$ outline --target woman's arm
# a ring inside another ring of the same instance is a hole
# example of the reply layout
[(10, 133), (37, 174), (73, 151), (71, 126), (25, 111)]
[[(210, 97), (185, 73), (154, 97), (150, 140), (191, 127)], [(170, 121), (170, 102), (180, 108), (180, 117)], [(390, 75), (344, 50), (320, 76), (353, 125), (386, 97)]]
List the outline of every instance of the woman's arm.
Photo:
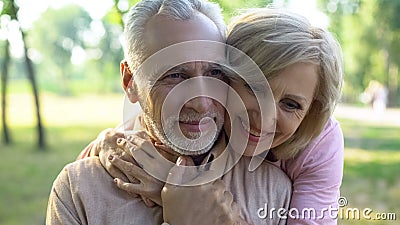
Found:
[[(343, 174), (344, 152), (343, 134), (337, 121), (330, 120), (321, 135), (299, 154), (296, 158), (284, 161), (282, 163), (283, 170), (285, 170), (293, 182), (293, 192), (290, 207), (294, 213), (288, 217), (287, 225), (298, 224), (337, 224), (337, 220), (338, 206), (337, 202), (340, 195), (340, 188)], [(299, 216), (299, 218), (292, 218), (295, 216)], [(295, 215), (298, 211), (299, 215)]]

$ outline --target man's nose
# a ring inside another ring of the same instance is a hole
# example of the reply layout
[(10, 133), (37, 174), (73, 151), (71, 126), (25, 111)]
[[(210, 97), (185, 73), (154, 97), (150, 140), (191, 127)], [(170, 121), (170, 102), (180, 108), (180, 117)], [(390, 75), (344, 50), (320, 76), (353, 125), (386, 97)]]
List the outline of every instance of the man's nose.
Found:
[(213, 99), (212, 99), (209, 97), (204, 96), (200, 96), (192, 99), (187, 102), (184, 107), (192, 109), (199, 113), (205, 113), (211, 110), (212, 111), (211, 107), (213, 106)]

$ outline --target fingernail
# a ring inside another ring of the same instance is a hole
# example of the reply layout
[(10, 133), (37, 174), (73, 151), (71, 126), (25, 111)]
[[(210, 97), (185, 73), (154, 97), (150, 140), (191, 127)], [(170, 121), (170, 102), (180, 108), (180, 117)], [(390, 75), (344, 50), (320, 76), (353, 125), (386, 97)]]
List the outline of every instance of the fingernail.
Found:
[(117, 183), (117, 178), (115, 178), (114, 181), (114, 183)]
[(108, 157), (108, 158), (110, 161), (113, 160), (114, 156), (110, 154)]
[(116, 142), (118, 143), (116, 144), (122, 144), (124, 140), (123, 138), (118, 138)]
[(180, 156), (179, 158), (178, 156), (177, 162), (176, 162), (178, 166), (180, 166), (184, 164), (184, 158)]

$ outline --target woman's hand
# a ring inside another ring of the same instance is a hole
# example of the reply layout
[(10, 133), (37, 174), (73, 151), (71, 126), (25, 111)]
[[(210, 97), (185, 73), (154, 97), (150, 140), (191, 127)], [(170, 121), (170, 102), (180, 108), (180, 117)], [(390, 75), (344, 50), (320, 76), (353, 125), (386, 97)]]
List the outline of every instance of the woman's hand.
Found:
[[(160, 196), (163, 183), (147, 173), (139, 165), (133, 157), (133, 155), (136, 151), (142, 155), (144, 151), (143, 147), (147, 149), (151, 143), (147, 135), (144, 131), (139, 131), (125, 138), (125, 134), (111, 129), (104, 132), (102, 136), (98, 138), (100, 140), (96, 146), (96, 150), (102, 164), (110, 175), (114, 178), (114, 181), (119, 188), (126, 191), (133, 196), (137, 197), (140, 195), (147, 207), (154, 207), (156, 204), (161, 205), (161, 198)], [(153, 153), (156, 150), (152, 149)]]
[[(231, 192), (227, 190), (223, 181), (219, 179), (211, 182), (206, 183), (209, 177), (214, 177), (214, 171), (207, 171), (197, 174), (190, 169), (182, 166), (193, 166), (194, 164), (191, 158), (180, 156), (177, 165), (170, 170), (167, 183), (164, 187), (161, 194), (163, 207), (163, 213), (164, 221), (172, 225), (183, 225), (188, 224), (207, 225), (214, 224), (223, 225), (244, 224), (249, 224), (241, 218), (239, 206), (233, 200), (233, 196)], [(182, 183), (182, 185), (173, 185), (170, 183), (177, 184)], [(191, 183), (197, 186), (190, 186)], [(191, 181), (189, 177), (192, 177)], [(196, 185), (200, 183), (204, 184)]]
[(129, 152), (131, 156), (135, 157), (138, 160), (133, 162), (124, 160), (117, 156), (110, 155), (108, 158), (112, 166), (116, 168), (124, 174), (128, 178), (129, 182), (116, 178), (115, 181), (118, 187), (133, 195), (137, 194), (141, 196), (146, 205), (150, 207), (157, 205), (155, 204), (161, 205), (161, 190), (165, 182), (162, 182), (153, 176), (149, 174), (142, 168), (157, 167), (157, 170), (164, 170), (167, 168), (160, 168), (162, 164), (156, 161), (158, 153), (146, 133), (141, 131), (129, 136), (126, 138), (118, 138), (116, 142), (119, 148), (124, 149), (125, 152)]
[(94, 143), (91, 150), (91, 155), (98, 156), (103, 166), (107, 171), (113, 178), (119, 178), (126, 182), (138, 183), (139, 181), (136, 179), (130, 179), (119, 169), (113, 165), (109, 159), (108, 159), (110, 155), (119, 157), (119, 159), (136, 164), (136, 163), (130, 152), (126, 151), (117, 144), (117, 140), (125, 137), (124, 133), (118, 131), (114, 129), (107, 129), (102, 132), (98, 137)]

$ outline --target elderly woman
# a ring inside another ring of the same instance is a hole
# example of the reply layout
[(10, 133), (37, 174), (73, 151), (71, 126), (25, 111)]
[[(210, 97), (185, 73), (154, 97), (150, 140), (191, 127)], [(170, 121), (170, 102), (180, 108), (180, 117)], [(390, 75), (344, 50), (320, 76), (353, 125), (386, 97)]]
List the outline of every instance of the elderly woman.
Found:
[[(305, 18), (281, 9), (257, 9), (245, 13), (234, 19), (229, 26), (227, 44), (244, 52), (258, 65), (268, 81), (276, 108), (276, 117), (269, 115), (274, 121), (276, 129), (272, 132), (273, 138), (268, 154), (264, 159), (272, 162), (286, 173), (293, 182), (293, 191), (287, 224), (336, 224), (337, 200), (340, 195), (339, 190), (341, 184), (343, 168), (343, 136), (338, 122), (332, 118), (332, 113), (339, 98), (343, 82), (341, 48), (329, 32), (311, 26)], [(225, 122), (225, 134), (230, 138), (232, 130), (243, 130), (249, 139), (244, 154), (248, 156), (260, 153), (254, 149), (258, 141), (265, 135), (272, 135), (261, 125), (262, 117), (256, 93), (265, 90), (258, 87), (261, 83), (248, 81), (237, 76), (231, 79), (230, 85), (243, 101), (246, 107), (245, 112), (235, 111), (227, 117), (231, 120)], [(160, 195), (163, 184), (150, 176), (146, 178), (141, 170), (140, 175), (141, 186), (117, 179), (117, 186), (131, 193), (141, 194), (149, 206), (154, 202), (161, 203)], [(111, 157), (110, 163), (118, 168), (128, 177), (138, 177), (138, 171), (127, 168), (128, 163), (117, 157)], [(118, 139), (119, 145), (129, 151), (132, 146), (145, 146), (143, 138), (138, 145), (137, 138), (122, 141)], [(201, 214), (202, 212), (179, 211), (175, 210), (172, 216), (190, 218), (191, 213)], [(234, 56), (227, 54), (233, 67), (238, 66)], [(179, 204), (184, 204), (191, 201), (190, 196), (186, 198), (182, 197)], [(249, 117), (247, 124), (242, 121), (244, 113)], [(228, 106), (237, 103), (229, 101), (231, 95), (228, 94)], [(240, 136), (230, 140), (244, 140)], [(203, 205), (207, 208), (207, 202), (198, 202)], [(163, 205), (163, 207), (175, 207), (172, 205)], [(164, 197), (171, 193), (163, 193)], [(233, 149), (236, 143), (231, 143)]]
[[(297, 15), (280, 10), (268, 9), (260, 9), (241, 15), (229, 25), (227, 44), (239, 49), (252, 58), (260, 68), (268, 80), (276, 103), (276, 127), (275, 136), (267, 159), (273, 161), (284, 170), (293, 182), (293, 192), (290, 208), (299, 210), (299, 214), (293, 214), (297, 219), (289, 215), (288, 224), (297, 224), (301, 221), (305, 224), (330, 224), (335, 223), (335, 215), (327, 210), (338, 208), (337, 201), (340, 195), (339, 190), (341, 184), (343, 168), (343, 136), (338, 122), (331, 117), (337, 102), (340, 96), (343, 79), (341, 49), (330, 33), (318, 28), (313, 27), (303, 18)], [(245, 91), (246, 83), (233, 81), (231, 85), (246, 102), (251, 102), (252, 95)], [(315, 209), (315, 215), (300, 213), (307, 208)], [(313, 221), (313, 217), (319, 217)]]

